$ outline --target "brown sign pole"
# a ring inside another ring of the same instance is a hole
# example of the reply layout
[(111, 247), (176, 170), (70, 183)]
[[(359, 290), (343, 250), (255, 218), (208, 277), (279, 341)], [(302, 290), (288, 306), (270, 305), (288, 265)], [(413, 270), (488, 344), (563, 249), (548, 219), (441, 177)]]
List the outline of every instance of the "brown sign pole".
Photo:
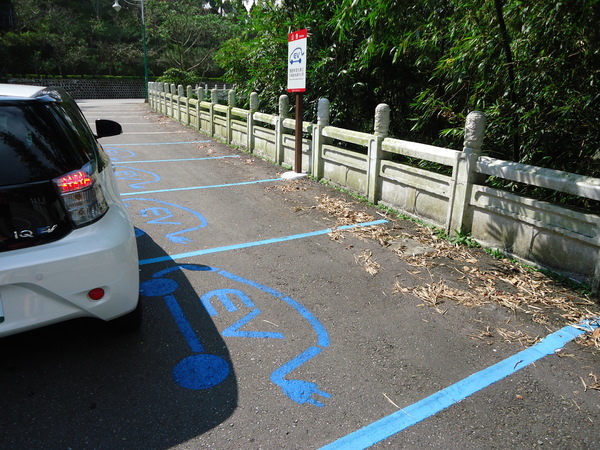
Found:
[(303, 121), (303, 93), (296, 93), (295, 98), (296, 102), (295, 109), (295, 150), (294, 169), (296, 173), (302, 173), (302, 143)]

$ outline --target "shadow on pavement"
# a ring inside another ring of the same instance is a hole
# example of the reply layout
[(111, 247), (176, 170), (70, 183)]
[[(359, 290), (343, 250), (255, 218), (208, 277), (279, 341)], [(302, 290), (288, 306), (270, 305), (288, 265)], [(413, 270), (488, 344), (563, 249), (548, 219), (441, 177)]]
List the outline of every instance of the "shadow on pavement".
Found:
[[(185, 442), (217, 426), (230, 416), (237, 406), (238, 390), (232, 362), (224, 342), (186, 277), (189, 272), (171, 261), (167, 263), (142, 266), (141, 274), (144, 321), (139, 332), (124, 334), (115, 333), (103, 323), (90, 319), (79, 319), (22, 334), (0, 339), (0, 386), (1, 392), (0, 441), (5, 448), (165, 448)], [(141, 255), (162, 256), (166, 254), (146, 234), (137, 239)]]

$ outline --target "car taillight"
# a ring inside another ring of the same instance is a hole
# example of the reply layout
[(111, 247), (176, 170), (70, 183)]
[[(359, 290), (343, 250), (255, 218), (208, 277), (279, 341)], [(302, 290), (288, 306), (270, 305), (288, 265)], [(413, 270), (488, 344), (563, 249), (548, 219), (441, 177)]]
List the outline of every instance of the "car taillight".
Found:
[(58, 178), (55, 181), (58, 187), (61, 194), (64, 194), (81, 190), (86, 188), (92, 186), (93, 181), (89, 174), (85, 172), (80, 170), (81, 171), (75, 171)]
[(91, 165), (88, 164), (80, 170), (76, 170), (56, 178), (53, 180), (57, 188), (62, 200), (71, 220), (75, 226), (82, 226), (94, 221), (100, 217), (108, 210), (108, 206), (104, 197), (97, 175), (91, 169)]

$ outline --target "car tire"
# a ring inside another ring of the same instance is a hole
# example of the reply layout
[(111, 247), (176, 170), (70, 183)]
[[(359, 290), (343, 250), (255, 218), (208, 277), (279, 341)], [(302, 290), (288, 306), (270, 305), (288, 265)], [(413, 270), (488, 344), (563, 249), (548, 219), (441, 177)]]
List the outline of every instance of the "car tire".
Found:
[(124, 315), (112, 320), (108, 322), (109, 326), (116, 331), (125, 333), (137, 331), (140, 327), (142, 322), (143, 316), (142, 307), (142, 303), (139, 299), (136, 308), (132, 311)]

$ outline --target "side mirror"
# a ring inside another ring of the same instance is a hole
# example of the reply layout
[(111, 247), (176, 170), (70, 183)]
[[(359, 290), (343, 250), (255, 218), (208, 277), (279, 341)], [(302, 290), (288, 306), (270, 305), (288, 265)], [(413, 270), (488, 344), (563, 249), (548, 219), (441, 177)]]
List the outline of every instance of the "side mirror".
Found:
[(122, 127), (118, 122), (110, 120), (103, 119), (99, 119), (95, 121), (96, 125), (96, 137), (99, 138), (118, 135), (122, 133)]

